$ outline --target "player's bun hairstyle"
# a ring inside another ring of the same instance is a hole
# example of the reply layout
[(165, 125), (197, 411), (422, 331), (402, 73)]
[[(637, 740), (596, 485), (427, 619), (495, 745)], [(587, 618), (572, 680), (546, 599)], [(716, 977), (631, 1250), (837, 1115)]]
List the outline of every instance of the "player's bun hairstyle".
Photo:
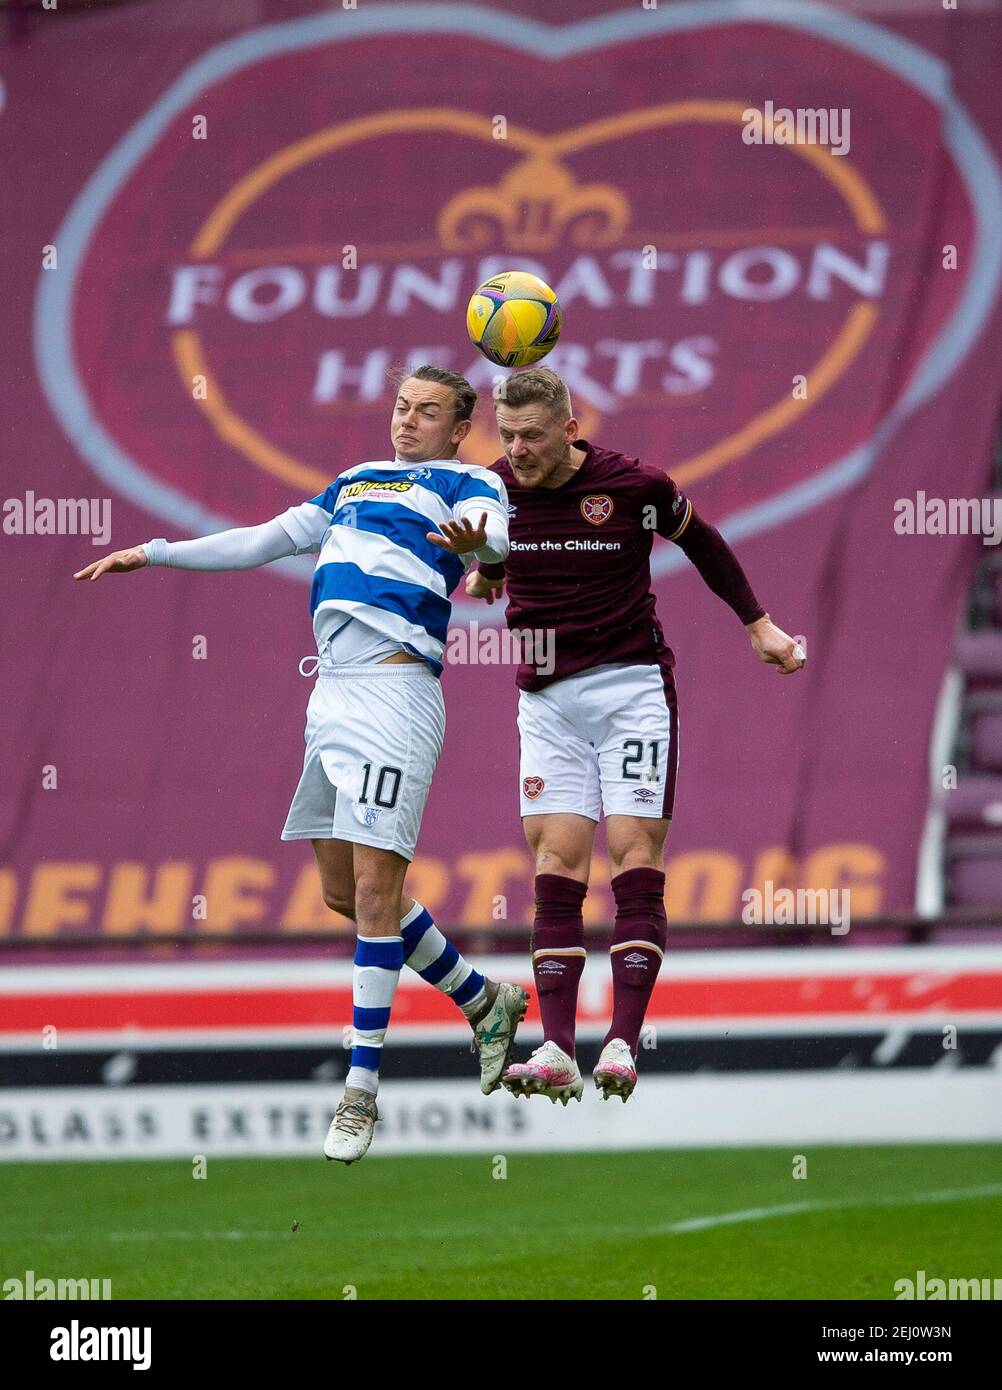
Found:
[(502, 383), (497, 393), (495, 403), (502, 403), (513, 408), (538, 403), (546, 405), (553, 416), (562, 421), (571, 418), (572, 409), (569, 391), (564, 381), (550, 368), (544, 366), (530, 368), (513, 374)]
[(471, 419), (478, 399), (477, 393), (462, 375), (434, 365), (427, 364), (410, 371), (399, 368), (390, 375), (398, 389), (406, 379), (415, 379), (437, 383), (450, 387), (453, 392), (455, 403), (455, 421), (459, 422)]

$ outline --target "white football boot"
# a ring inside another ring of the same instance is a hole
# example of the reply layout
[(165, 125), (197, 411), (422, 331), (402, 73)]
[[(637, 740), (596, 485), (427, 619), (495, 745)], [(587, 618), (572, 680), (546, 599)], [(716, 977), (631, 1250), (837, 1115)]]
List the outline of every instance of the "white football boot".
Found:
[(379, 1118), (374, 1095), (359, 1088), (351, 1087), (346, 1089), (344, 1096), (337, 1108), (323, 1146), (325, 1158), (350, 1164), (365, 1155), (371, 1143), (375, 1121)]
[(618, 1038), (610, 1040), (603, 1049), (593, 1074), (596, 1087), (602, 1091), (604, 1100), (616, 1095), (625, 1103), (632, 1093), (636, 1085), (637, 1075), (634, 1059), (626, 1042)]
[(481, 1076), (481, 1090), (484, 1095), (490, 1095), (499, 1085), (513, 1045), (517, 1028), (525, 1014), (529, 1003), (529, 995), (517, 984), (500, 981), (493, 1004), (473, 1026), (474, 1034), (471, 1049), (478, 1057)]
[(533, 1052), (527, 1062), (512, 1064), (505, 1073), (502, 1083), (514, 1096), (538, 1094), (548, 1096), (554, 1104), (559, 1100), (565, 1107), (570, 1099), (582, 1100), (583, 1083), (577, 1063), (553, 1042), (546, 1041)]

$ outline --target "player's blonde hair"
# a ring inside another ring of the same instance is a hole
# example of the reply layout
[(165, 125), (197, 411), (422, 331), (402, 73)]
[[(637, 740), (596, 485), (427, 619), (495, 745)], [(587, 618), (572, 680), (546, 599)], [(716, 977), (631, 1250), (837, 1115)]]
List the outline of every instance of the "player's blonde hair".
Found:
[(500, 384), (495, 399), (495, 408), (499, 403), (514, 408), (537, 403), (546, 405), (553, 417), (562, 421), (572, 417), (571, 399), (566, 383), (549, 367), (533, 367), (515, 373)]

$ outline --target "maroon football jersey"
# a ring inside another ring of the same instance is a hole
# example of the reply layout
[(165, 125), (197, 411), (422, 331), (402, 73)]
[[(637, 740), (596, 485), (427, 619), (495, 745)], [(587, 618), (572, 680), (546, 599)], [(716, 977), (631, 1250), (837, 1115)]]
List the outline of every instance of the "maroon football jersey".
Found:
[[(531, 691), (598, 665), (613, 663), (672, 665), (674, 659), (656, 615), (649, 563), (654, 535), (670, 539), (680, 536), (690, 519), (691, 505), (667, 475), (632, 458), (579, 440), (574, 447), (584, 449), (585, 459), (573, 477), (556, 489), (520, 487), (504, 456), (493, 465), (507, 487), (510, 506), (510, 551), (503, 568), (507, 578), (507, 623), (511, 629), (554, 630), (554, 670), (541, 675), (533, 664), (519, 666), (517, 686)], [(498, 577), (503, 567), (482, 565), (485, 575)]]

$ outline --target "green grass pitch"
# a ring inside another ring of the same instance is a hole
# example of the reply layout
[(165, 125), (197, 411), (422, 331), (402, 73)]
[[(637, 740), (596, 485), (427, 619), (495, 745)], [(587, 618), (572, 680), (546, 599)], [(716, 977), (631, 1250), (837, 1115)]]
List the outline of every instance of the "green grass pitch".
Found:
[(807, 1178), (793, 1180), (794, 1151), (769, 1149), (507, 1155), (507, 1177), (491, 1155), (381, 1158), (371, 1155), (351, 1168), (313, 1159), (209, 1159), (206, 1180), (193, 1180), (191, 1163), (175, 1160), (0, 1165), (0, 1277), (110, 1278), (115, 1299), (344, 1299), (353, 1288), (358, 1299), (638, 1299), (647, 1298), (892, 1299), (895, 1280), (916, 1275), (969, 1278), (998, 1276), (1002, 1214), (1002, 1155), (996, 1145), (807, 1148)]

